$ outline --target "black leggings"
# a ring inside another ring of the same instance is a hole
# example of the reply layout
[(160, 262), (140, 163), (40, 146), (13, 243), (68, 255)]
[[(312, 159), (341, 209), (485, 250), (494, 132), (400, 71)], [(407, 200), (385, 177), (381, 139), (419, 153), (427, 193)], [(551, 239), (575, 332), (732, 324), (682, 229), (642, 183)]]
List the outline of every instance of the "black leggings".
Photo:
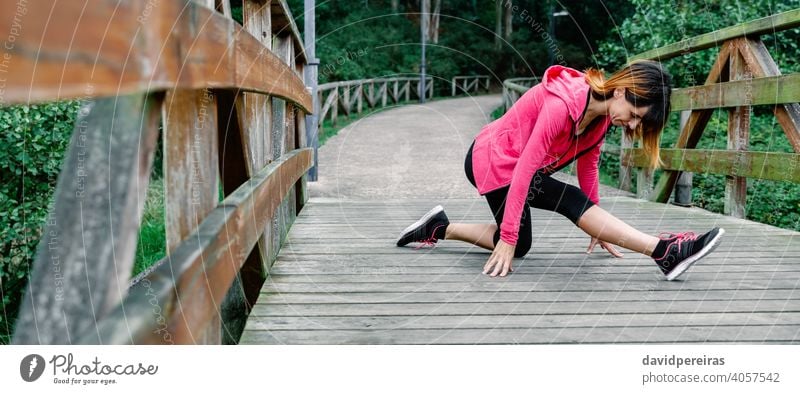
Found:
[[(566, 217), (577, 225), (578, 219), (594, 204), (581, 189), (554, 179), (548, 175), (538, 171), (532, 179), (521, 218), (521, 222), (514, 257), (522, 257), (530, 250), (532, 242), (532, 232), (530, 212), (530, 207), (556, 212)], [(485, 196), (498, 226), (493, 239), (495, 246), (500, 238), (500, 229), (503, 219), (506, 198), (509, 190), (509, 185), (499, 189), (489, 192)], [(465, 163), (465, 172), (469, 182), (477, 188), (472, 167), (472, 155), (473, 143), (466, 156)]]

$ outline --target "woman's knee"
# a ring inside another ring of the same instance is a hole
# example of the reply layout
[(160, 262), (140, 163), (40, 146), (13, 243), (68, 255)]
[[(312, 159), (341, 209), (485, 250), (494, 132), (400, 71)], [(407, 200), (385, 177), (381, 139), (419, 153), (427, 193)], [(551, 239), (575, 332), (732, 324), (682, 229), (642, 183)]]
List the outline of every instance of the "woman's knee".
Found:
[(529, 252), (531, 248), (532, 240), (525, 237), (520, 237), (515, 247), (514, 256), (515, 258), (519, 258), (525, 256)]
[[(515, 246), (514, 257), (519, 258), (524, 256), (530, 251), (532, 243), (532, 235), (525, 236), (522, 232), (519, 237)], [(500, 232), (498, 228), (494, 236), (494, 243), (496, 246), (499, 241), (500, 237)]]
[(566, 185), (563, 196), (556, 207), (555, 211), (571, 220), (575, 224), (577, 224), (581, 216), (594, 204), (581, 189), (572, 185)]

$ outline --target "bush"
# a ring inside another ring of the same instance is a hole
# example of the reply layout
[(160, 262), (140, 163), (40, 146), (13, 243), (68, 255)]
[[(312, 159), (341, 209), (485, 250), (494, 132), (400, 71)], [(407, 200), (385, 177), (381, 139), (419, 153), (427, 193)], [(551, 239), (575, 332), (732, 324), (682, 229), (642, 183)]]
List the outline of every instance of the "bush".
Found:
[(79, 104), (76, 100), (43, 105), (17, 106), (0, 108), (0, 168), (0, 278), (2, 294), (2, 313), (0, 317), (0, 341), (6, 341), (13, 328), (13, 323), (27, 281), (30, 268), (52, 198), (65, 150), (68, 145)]
[[(0, 164), (0, 296), (2, 300), (2, 312), (0, 316), (0, 343), (7, 343), (10, 338), (22, 296), (26, 287), (44, 224), (51, 207), (57, 180), (71, 136), (80, 102), (76, 101), (67, 101), (48, 104), (5, 107), (0, 108)], [(142, 270), (164, 255), (165, 248), (163, 206), (163, 188), (160, 173), (163, 154), (160, 143), (153, 165), (154, 172), (140, 232), (140, 244), (136, 254), (135, 272)]]

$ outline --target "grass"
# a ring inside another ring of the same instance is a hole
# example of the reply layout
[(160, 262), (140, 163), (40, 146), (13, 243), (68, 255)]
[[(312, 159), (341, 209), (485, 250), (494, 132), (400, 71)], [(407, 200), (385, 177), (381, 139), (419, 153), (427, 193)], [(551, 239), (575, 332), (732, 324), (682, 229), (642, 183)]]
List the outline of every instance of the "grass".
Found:
[(499, 119), (505, 112), (505, 110), (504, 105), (500, 105), (500, 106), (493, 110), (491, 114), (491, 119), (494, 120)]
[(338, 132), (353, 123), (368, 116), (393, 107), (387, 107), (368, 109), (360, 114), (352, 112), (350, 116), (339, 116), (335, 126), (330, 119), (323, 120), (319, 136), (319, 147), (323, 146), (328, 139), (338, 134)]
[(148, 190), (139, 233), (139, 237), (132, 276), (134, 276), (148, 268), (161, 259), (165, 257), (166, 251), (165, 213), (164, 202), (164, 182), (162, 177), (154, 177), (150, 182)]

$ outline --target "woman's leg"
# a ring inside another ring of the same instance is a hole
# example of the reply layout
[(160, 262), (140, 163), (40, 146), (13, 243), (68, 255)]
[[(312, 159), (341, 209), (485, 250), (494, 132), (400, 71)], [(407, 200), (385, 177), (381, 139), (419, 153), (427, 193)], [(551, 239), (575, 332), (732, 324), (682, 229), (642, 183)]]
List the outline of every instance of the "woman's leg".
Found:
[[(502, 223), (506, 197), (508, 192), (508, 187), (486, 193), (486, 198), (497, 224), (478, 224), (450, 223), (446, 230), (445, 239), (461, 240), (484, 248), (492, 251), (499, 239), (499, 225)], [(529, 251), (532, 243), (531, 224), (529, 209), (527, 203), (523, 211), (517, 245), (515, 249), (515, 257), (522, 257)], [(473, 142), (466, 154), (464, 167), (467, 179), (477, 189), (472, 166), (472, 152), (475, 142)]]
[[(471, 243), (489, 250), (493, 250), (500, 237), (499, 225), (502, 223), (508, 187), (489, 192), (485, 196), (497, 224), (480, 224), (450, 223), (446, 230), (445, 239), (459, 240)], [(529, 208), (526, 204), (523, 210), (517, 242), (515, 246), (514, 257), (523, 257), (530, 249), (532, 242), (531, 220), (530, 215)]]
[(554, 211), (563, 215), (569, 219), (588, 234), (599, 239), (646, 255), (651, 256), (659, 241), (659, 238), (643, 233), (630, 226), (590, 201), (583, 191), (575, 186), (564, 183), (549, 176), (537, 174), (534, 178), (527, 201), (532, 207)]
[(647, 255), (651, 256), (659, 241), (659, 238), (643, 233), (632, 227), (621, 220), (615, 217), (597, 205), (594, 205), (585, 211), (578, 221), (577, 225), (588, 234), (601, 240), (612, 243), (621, 247)]
[[(488, 193), (485, 196), (496, 223), (494, 233), (492, 239), (494, 246), (498, 243), (501, 237), (499, 228), (502, 224), (504, 219), (505, 205), (508, 194), (509, 187), (507, 186)], [(523, 257), (530, 251), (532, 243), (532, 225), (530, 209), (526, 202), (521, 214), (519, 231), (514, 253), (515, 258)]]
[(497, 224), (478, 224), (456, 223), (450, 223), (447, 228), (446, 231), (445, 239), (452, 240), (459, 240), (473, 244), (489, 250), (493, 250), (495, 245), (493, 238), (497, 228)]

